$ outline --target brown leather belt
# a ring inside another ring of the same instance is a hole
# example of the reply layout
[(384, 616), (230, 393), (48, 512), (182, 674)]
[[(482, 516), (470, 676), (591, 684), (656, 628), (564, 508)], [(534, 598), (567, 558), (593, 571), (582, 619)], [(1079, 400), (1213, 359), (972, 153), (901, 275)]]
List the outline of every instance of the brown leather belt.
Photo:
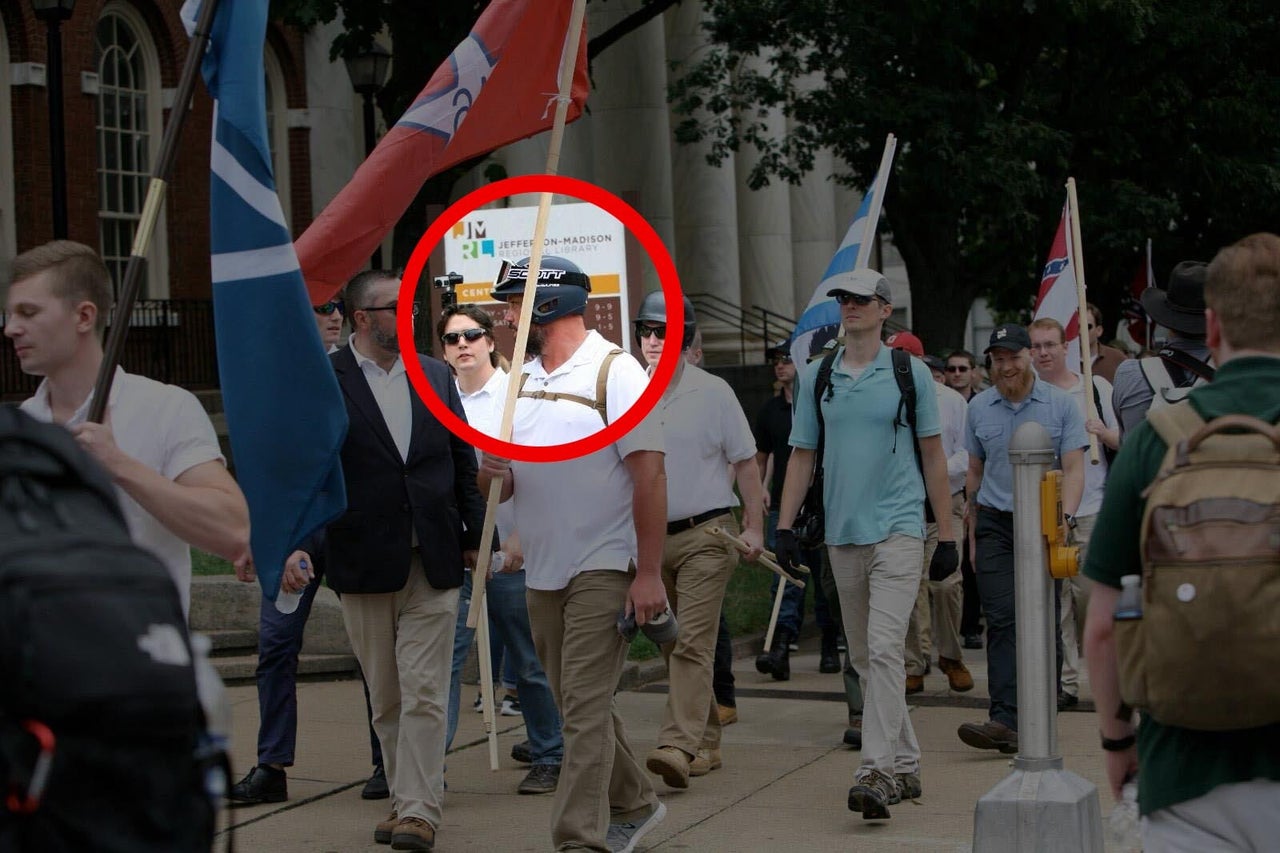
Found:
[(706, 522), (731, 512), (731, 508), (718, 508), (686, 518), (667, 523), (667, 535), (674, 535), (694, 528)]

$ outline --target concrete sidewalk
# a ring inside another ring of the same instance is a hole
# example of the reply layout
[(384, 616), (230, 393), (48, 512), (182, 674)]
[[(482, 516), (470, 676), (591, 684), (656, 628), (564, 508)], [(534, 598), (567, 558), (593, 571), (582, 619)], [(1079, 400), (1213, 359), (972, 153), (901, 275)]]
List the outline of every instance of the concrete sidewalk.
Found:
[[(810, 640), (792, 660), (792, 680), (780, 684), (755, 672), (751, 658), (737, 661), (740, 722), (724, 730), (724, 768), (692, 782), (690, 789), (674, 792), (655, 779), (669, 814), (641, 846), (653, 851), (969, 851), (971, 846), (975, 802), (1010, 771), (1010, 757), (968, 749), (955, 736), (959, 723), (985, 720), (985, 665), (980, 652), (967, 652), (978, 685), (968, 694), (951, 694), (935, 669), (911, 715), (922, 750), (923, 797), (894, 807), (889, 821), (865, 822), (845, 805), (859, 753), (840, 745), (846, 719), (840, 675), (818, 675), (816, 649)], [(359, 681), (300, 684), (297, 765), (289, 771), (289, 802), (231, 810), (241, 850), (281, 853), (318, 853), (389, 850), (372, 842), (373, 826), (390, 810), (387, 801), (363, 802), (358, 793), (371, 768), (363, 698)], [(490, 772), (480, 715), (469, 711), (475, 687), (465, 686), (458, 735), (448, 761), (448, 793), (436, 848), (441, 851), (549, 851), (549, 796), (518, 796), (514, 789), (527, 770), (510, 759), (510, 747), (525, 737), (519, 717), (499, 717), (500, 770)], [(1067, 768), (1099, 786), (1103, 816), (1111, 810), (1093, 713), (1073, 712), (1058, 714), (1058, 741)], [(642, 754), (653, 746), (665, 703), (662, 683), (617, 696), (633, 747)], [(234, 711), (233, 757), (238, 775), (253, 766), (258, 712), (254, 687), (231, 688)]]

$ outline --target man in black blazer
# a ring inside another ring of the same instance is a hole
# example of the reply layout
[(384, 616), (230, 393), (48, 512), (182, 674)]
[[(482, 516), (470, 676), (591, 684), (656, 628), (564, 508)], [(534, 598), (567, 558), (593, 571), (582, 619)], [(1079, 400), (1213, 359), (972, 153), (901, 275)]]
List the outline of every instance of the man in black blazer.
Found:
[[(346, 287), (345, 301), (354, 330), (348, 345), (330, 355), (347, 406), (350, 426), (341, 454), (347, 493), (347, 510), (313, 546), (322, 555), (330, 586), (340, 595), (347, 629), (369, 686), (374, 728), (381, 743), (393, 804), (392, 815), (375, 828), (375, 842), (394, 844), (397, 850), (431, 850), (442, 816), (445, 715), (456, 612), (464, 565), (474, 565), (485, 507), (477, 487), (475, 449), (450, 433), (428, 410), (410, 386), (398, 349), (395, 317), (400, 280), (394, 274), (377, 270), (358, 274)], [(439, 397), (462, 419), (463, 409), (448, 367), (440, 361), (419, 355), (421, 366)], [(288, 591), (305, 586), (312, 561), (306, 549), (290, 555), (282, 587)]]

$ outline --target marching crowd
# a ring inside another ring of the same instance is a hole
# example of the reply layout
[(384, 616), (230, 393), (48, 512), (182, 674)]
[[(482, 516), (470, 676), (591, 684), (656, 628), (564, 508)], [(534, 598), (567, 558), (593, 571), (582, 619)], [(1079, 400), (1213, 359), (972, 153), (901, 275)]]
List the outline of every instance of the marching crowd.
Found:
[[(1062, 476), (1062, 508), (1084, 572), (1058, 583), (1058, 709), (1078, 704), (1085, 656), (1113, 793), (1138, 774), (1148, 850), (1261, 850), (1280, 832), (1280, 732), (1276, 723), (1207, 732), (1136, 718), (1121, 697), (1113, 616), (1122, 576), (1143, 572), (1143, 493), (1159, 471), (1166, 445), (1145, 416), (1189, 399), (1204, 418), (1244, 412), (1273, 425), (1280, 419), (1280, 238), (1262, 233), (1223, 249), (1211, 263), (1183, 262), (1142, 300), (1149, 317), (1169, 334), (1162, 351), (1132, 357), (1102, 342), (1103, 318), (1092, 305), (1087, 320), (1092, 382), (1068, 358), (1067, 332), (1054, 319), (995, 327), (979, 360), (966, 350), (935, 358), (910, 331), (885, 335), (894, 300), (885, 277), (869, 269), (842, 273), (824, 285), (840, 307), (842, 337), (798, 366), (785, 343), (768, 350), (777, 392), (750, 421), (728, 383), (700, 367), (701, 343), (693, 305), (685, 298), (683, 327), (670, 329), (661, 292), (643, 299), (632, 324), (637, 360), (585, 325), (590, 279), (572, 261), (548, 256), (536, 284), (527, 362), (516, 375), (496, 350), (493, 316), (473, 306), (448, 306), (434, 328), (443, 359), (418, 358), (439, 400), (483, 433), (497, 434), (509, 381), (519, 382), (511, 441), (523, 445), (559, 444), (591, 436), (636, 404), (667, 347), (682, 351), (674, 377), (650, 416), (616, 443), (568, 462), (528, 463), (480, 452), (441, 425), (409, 386), (395, 331), (400, 278), (386, 270), (361, 273), (315, 315), (347, 408), (349, 428), (342, 450), (347, 512), (291, 554), (281, 590), (303, 596), (291, 615), (261, 603), (258, 763), (228, 794), (234, 803), (283, 802), (297, 729), (296, 674), (302, 631), (321, 577), (336, 591), (365, 683), (374, 771), (363, 794), (392, 804), (373, 839), (399, 850), (432, 850), (445, 802), (445, 758), (460, 712), (460, 673), (474, 637), (465, 616), (482, 582), (509, 713), (522, 713), (529, 737), (512, 754), (530, 767), (518, 792), (550, 795), (551, 845), (560, 850), (631, 851), (667, 814), (656, 781), (678, 790), (723, 766), (722, 731), (737, 718), (723, 607), (734, 568), (771, 550), (786, 575), (810, 568), (824, 673), (843, 673), (849, 703), (844, 743), (860, 749), (847, 806), (865, 819), (887, 819), (894, 804), (921, 796), (928, 776), (906, 704), (935, 666), (954, 692), (974, 688), (963, 650), (986, 649), (989, 697), (987, 718), (960, 726), (957, 737), (970, 748), (1018, 752), (1011, 436), (1030, 420), (1047, 429)], [(188, 392), (119, 371), (104, 425), (84, 423), (111, 299), (107, 268), (89, 247), (57, 240), (16, 260), (4, 326), (25, 371), (45, 378), (23, 410), (66, 426), (113, 477), (123, 496), (135, 539), (162, 554), (186, 602), (190, 584), (188, 543), (228, 558), (242, 580), (253, 580), (245, 500), (225, 466), (207, 416)], [(656, 743), (634, 748), (613, 699), (628, 649), (627, 618), (661, 642), (670, 685)], [(786, 681), (803, 618), (804, 588), (788, 584), (771, 648), (755, 661), (758, 671)], [(526, 263), (502, 275), (491, 293), (515, 326), (524, 299)], [(494, 541), (481, 542), (486, 495), (495, 483), (501, 495)], [(498, 554), (490, 578), (471, 577), (481, 548)]]

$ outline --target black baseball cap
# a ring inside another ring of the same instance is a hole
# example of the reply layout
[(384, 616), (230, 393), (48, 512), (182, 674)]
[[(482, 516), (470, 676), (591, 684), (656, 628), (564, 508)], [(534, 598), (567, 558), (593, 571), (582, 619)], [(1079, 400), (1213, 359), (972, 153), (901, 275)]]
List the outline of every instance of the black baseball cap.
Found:
[(1015, 352), (1032, 347), (1028, 332), (1023, 326), (1016, 324), (1002, 324), (994, 329), (991, 335), (988, 346), (983, 354), (989, 353), (994, 349), (1003, 349)]

